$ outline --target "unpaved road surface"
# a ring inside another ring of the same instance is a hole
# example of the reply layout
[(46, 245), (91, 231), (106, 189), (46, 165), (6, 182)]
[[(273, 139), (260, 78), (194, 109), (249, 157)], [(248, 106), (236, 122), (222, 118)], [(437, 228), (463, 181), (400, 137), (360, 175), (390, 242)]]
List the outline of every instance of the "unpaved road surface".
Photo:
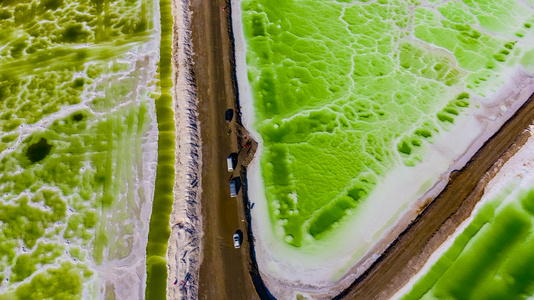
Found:
[[(202, 145), (202, 190), (201, 197), (203, 232), (202, 244), (203, 258), (199, 275), (199, 299), (258, 299), (250, 276), (249, 249), (247, 237), (247, 227), (241, 192), (237, 198), (230, 197), (229, 181), (230, 175), (239, 176), (239, 170), (233, 174), (227, 170), (226, 159), (230, 153), (238, 153), (238, 142), (235, 133), (236, 114), (231, 122), (226, 124), (224, 111), (235, 106), (236, 91), (232, 82), (231, 43), (228, 31), (229, 9), (222, 10), (229, 4), (221, 0), (192, 0), (190, 8), (192, 12), (191, 22), (194, 56), (194, 69), (197, 86)], [(234, 248), (232, 237), (237, 229), (243, 232), (243, 246), (239, 249)]]
[[(230, 153), (238, 152), (240, 143), (236, 134), (235, 114), (232, 122), (226, 124), (224, 114), (227, 109), (235, 107), (236, 93), (232, 80), (233, 73), (231, 43), (228, 28), (229, 4), (223, 0), (191, 0), (191, 10), (193, 14), (191, 20), (194, 55), (194, 71), (198, 90), (203, 162), (202, 173), (202, 185), (203, 261), (200, 268), (199, 283), (199, 299), (259, 299), (250, 276), (251, 262), (247, 232), (248, 225), (241, 193), (235, 198), (230, 198), (228, 178), (233, 174), (227, 171), (226, 158)], [(455, 172), (446, 188), (420, 216), (414, 224), (407, 229), (375, 264), (349, 288), (336, 298), (343, 299), (388, 299), (420, 269), (433, 251), (441, 244), (470, 213), (482, 194), (484, 187), (507, 158), (512, 155), (527, 138), (523, 131), (534, 119), (534, 102), (531, 98), (484, 146), (460, 172)], [(243, 232), (243, 246), (239, 250), (233, 247), (232, 236), (237, 229)], [(233, 176), (240, 176), (237, 170)]]

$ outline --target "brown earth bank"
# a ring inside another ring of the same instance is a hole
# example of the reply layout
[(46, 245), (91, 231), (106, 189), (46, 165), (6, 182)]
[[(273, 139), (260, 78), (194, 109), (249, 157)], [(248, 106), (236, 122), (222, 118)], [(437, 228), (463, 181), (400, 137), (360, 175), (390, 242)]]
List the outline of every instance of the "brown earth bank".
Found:
[[(193, 69), (197, 84), (202, 146), (202, 184), (201, 201), (203, 226), (202, 249), (202, 261), (199, 272), (199, 299), (259, 299), (254, 284), (258, 284), (257, 276), (250, 272), (254, 269), (251, 257), (249, 219), (246, 214), (249, 208), (245, 207), (248, 202), (243, 191), (246, 191), (246, 173), (242, 166), (247, 164), (253, 156), (256, 145), (254, 141), (246, 139), (247, 133), (241, 125), (237, 99), (237, 88), (235, 78), (235, 70), (229, 1), (219, 0), (191, 0), (191, 25), (194, 56), (194, 65)], [(233, 172), (228, 172), (226, 158), (233, 153), (237, 154), (238, 164)], [(236, 180), (239, 190), (238, 197), (234, 198), (230, 196), (229, 180)], [(243, 241), (241, 248), (235, 250), (232, 237), (238, 229)], [(225, 122), (225, 112), (232, 108), (234, 113), (231, 122)]]
[(479, 150), (471, 159), (462, 170), (453, 172), (446, 187), (398, 238), (393, 242), (373, 265), (348, 288), (334, 299), (389, 299), (419, 271), (430, 256), (456, 229), (464, 220), (468, 218), (477, 202), (481, 199), (485, 187), (500, 169), (504, 163), (516, 153), (524, 144), (531, 134), (528, 128), (534, 118), (534, 94), (529, 99)]

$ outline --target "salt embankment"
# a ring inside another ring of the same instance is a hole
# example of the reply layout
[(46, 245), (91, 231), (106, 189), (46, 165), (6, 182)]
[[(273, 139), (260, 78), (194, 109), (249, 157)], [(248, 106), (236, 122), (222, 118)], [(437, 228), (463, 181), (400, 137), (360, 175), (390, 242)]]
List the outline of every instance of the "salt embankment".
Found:
[(191, 37), (190, 22), (190, 0), (173, 0), (172, 7), (174, 25), (173, 38), (173, 91), (174, 115), (176, 130), (176, 154), (174, 196), (173, 210), (170, 218), (171, 234), (169, 240), (167, 254), (168, 277), (167, 282), (167, 299), (198, 299), (198, 274), (201, 261), (201, 238), (202, 234), (200, 198), (201, 167), (202, 163), (200, 131), (197, 106), (196, 83), (192, 72), (193, 68), (193, 53)]

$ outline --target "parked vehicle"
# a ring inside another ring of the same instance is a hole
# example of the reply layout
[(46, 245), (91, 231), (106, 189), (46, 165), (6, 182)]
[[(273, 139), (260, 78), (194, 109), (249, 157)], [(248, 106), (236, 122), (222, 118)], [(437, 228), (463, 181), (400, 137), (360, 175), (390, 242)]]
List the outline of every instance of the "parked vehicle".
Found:
[(233, 172), (235, 167), (235, 161), (237, 161), (233, 158), (235, 157), (232, 153), (231, 155), (227, 157), (227, 160), (228, 172)]
[(234, 179), (233, 178), (230, 182), (230, 193), (231, 197), (237, 197), (237, 188), (236, 183)]
[(240, 236), (238, 232), (235, 232), (233, 236), (234, 248), (240, 248), (241, 244), (241, 240)]
[(225, 119), (228, 124), (233, 118), (233, 116), (234, 112), (233, 109), (228, 109), (227, 111), (226, 109), (225, 115)]

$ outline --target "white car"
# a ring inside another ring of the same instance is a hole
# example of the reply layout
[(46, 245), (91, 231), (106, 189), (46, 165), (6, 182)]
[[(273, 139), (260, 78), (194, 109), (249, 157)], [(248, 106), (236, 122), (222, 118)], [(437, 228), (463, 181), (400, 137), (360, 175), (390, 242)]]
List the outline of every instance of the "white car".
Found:
[(238, 154), (236, 153), (231, 153), (227, 158), (227, 162), (228, 172), (233, 172), (236, 166), (237, 162)]
[(228, 172), (233, 172), (234, 170), (234, 160), (232, 155), (231, 155), (227, 157), (227, 162)]
[(240, 248), (241, 244), (241, 240), (240, 236), (237, 232), (233, 235), (234, 247), (236, 248)]

